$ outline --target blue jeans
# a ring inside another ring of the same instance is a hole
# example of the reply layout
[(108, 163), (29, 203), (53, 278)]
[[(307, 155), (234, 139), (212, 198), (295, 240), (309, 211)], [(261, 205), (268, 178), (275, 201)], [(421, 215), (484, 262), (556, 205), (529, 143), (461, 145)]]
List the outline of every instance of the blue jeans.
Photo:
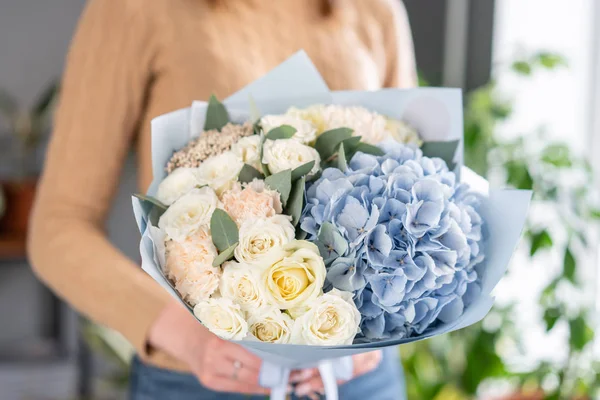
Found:
[[(136, 357), (132, 363), (129, 399), (134, 400), (265, 400), (265, 396), (250, 396), (239, 394), (216, 392), (203, 387), (193, 375), (185, 374), (150, 366), (143, 363)], [(373, 371), (350, 381), (339, 388), (339, 400), (406, 400), (403, 374), (398, 354), (398, 348), (393, 348), (384, 349), (384, 356), (380, 365)], [(296, 397), (292, 396), (292, 400), (300, 400)]]

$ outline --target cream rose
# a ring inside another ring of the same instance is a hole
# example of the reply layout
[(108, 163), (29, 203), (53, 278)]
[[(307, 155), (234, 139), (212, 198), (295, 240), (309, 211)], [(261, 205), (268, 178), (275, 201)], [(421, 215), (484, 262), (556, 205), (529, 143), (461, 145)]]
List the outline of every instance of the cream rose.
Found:
[(307, 241), (294, 240), (286, 245), (279, 254), (280, 258), (267, 269), (263, 274), (264, 285), (268, 302), (283, 310), (298, 308), (315, 299), (321, 292), (326, 274), (326, 269), (322, 258), (319, 254), (318, 247)]
[(309, 120), (305, 119), (298, 115), (296, 115), (289, 113), (291, 114), (277, 115), (267, 115), (261, 119), (261, 125), (265, 133), (267, 133), (272, 129), (276, 128), (283, 125), (289, 125), (297, 130), (292, 138), (304, 144), (308, 144), (316, 140), (317, 132), (317, 128)]
[(213, 213), (219, 204), (219, 201), (214, 191), (208, 187), (203, 187), (199, 189), (194, 189), (180, 198), (171, 205), (160, 218), (158, 225), (160, 229), (167, 234), (168, 238), (181, 242), (201, 229), (207, 228)]
[(159, 200), (166, 205), (170, 205), (181, 197), (200, 185), (196, 175), (196, 168), (177, 168), (172, 172), (159, 184), (156, 197)]
[(240, 306), (236, 304), (230, 299), (221, 297), (216, 298), (212, 297), (206, 301), (200, 302), (193, 309), (194, 315), (212, 332), (223, 339), (230, 340), (241, 340), (246, 337), (248, 330), (248, 325), (244, 317), (244, 314)]
[(222, 267), (223, 272), (219, 287), (221, 296), (229, 298), (241, 306), (242, 310), (247, 312), (255, 310), (266, 305), (264, 289), (260, 280), (260, 273), (252, 266), (235, 262), (225, 262)]
[(219, 195), (232, 187), (233, 183), (237, 181), (238, 174), (243, 166), (243, 163), (231, 150), (218, 155), (210, 157), (201, 163), (197, 170), (196, 174), (199, 182), (204, 185), (207, 185), (214, 189)]
[(249, 136), (240, 138), (237, 142), (232, 145), (231, 150), (238, 158), (241, 162), (252, 166), (255, 168), (260, 170), (261, 167), (260, 162), (260, 154), (259, 152), (260, 136), (258, 135)]
[(194, 305), (201, 301), (207, 300), (216, 291), (219, 286), (221, 274), (221, 269), (212, 267), (212, 262), (217, 255), (217, 251), (207, 233), (203, 231), (198, 232), (181, 243), (170, 240), (166, 241), (166, 256), (165, 273), (185, 300), (192, 305)]
[(403, 121), (399, 120), (391, 119), (387, 120), (388, 129), (390, 132), (393, 139), (400, 143), (409, 144), (415, 144), (420, 147), (422, 143), (417, 131), (411, 126)]
[(263, 152), (263, 163), (268, 165), (269, 171), (274, 174), (288, 169), (292, 170), (311, 161), (315, 161), (315, 165), (310, 172), (310, 176), (316, 174), (320, 168), (320, 157), (317, 151), (312, 147), (300, 143), (294, 139), (280, 139), (276, 140), (267, 140), (264, 145)]
[(243, 189), (241, 184), (236, 182), (231, 190), (225, 192), (221, 198), (224, 209), (239, 226), (245, 221), (251, 219), (262, 219), (273, 216), (282, 212), (282, 206), (280, 198), (280, 194), (276, 191), (266, 188), (264, 181), (256, 179), (250, 183), (245, 185)]
[(249, 330), (250, 334), (259, 340), (263, 342), (286, 344), (290, 342), (294, 322), (290, 316), (281, 312), (277, 307), (265, 307), (267, 308), (258, 309), (253, 312), (248, 320)]
[(348, 345), (352, 344), (355, 336), (359, 331), (361, 316), (352, 299), (352, 293), (333, 289), (333, 290), (318, 297), (308, 304), (307, 311), (295, 320), (292, 335), (292, 343), (296, 344), (317, 345), (325, 346)]
[(245, 263), (264, 268), (268, 267), (280, 257), (280, 252), (283, 246), (294, 240), (295, 235), (295, 231), (289, 217), (284, 215), (276, 215), (266, 219), (246, 220), (241, 226), (239, 230), (239, 243), (234, 252), (235, 259), (241, 263)]

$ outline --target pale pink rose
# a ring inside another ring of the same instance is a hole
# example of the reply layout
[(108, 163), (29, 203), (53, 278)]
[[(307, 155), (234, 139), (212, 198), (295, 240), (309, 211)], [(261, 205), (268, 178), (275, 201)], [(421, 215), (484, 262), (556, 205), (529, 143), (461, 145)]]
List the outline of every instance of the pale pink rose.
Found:
[(239, 226), (244, 221), (250, 219), (263, 219), (282, 213), (282, 206), (279, 193), (266, 187), (264, 181), (255, 179), (255, 180), (243, 186), (237, 182), (232, 189), (224, 193), (221, 199), (224, 209), (233, 219)]
[(182, 243), (170, 240), (166, 244), (166, 260), (165, 273), (185, 300), (193, 306), (199, 302), (207, 300), (217, 289), (220, 282), (221, 270), (212, 266), (212, 262), (218, 253), (211, 240), (210, 236), (204, 231), (200, 230), (195, 235), (188, 238)]

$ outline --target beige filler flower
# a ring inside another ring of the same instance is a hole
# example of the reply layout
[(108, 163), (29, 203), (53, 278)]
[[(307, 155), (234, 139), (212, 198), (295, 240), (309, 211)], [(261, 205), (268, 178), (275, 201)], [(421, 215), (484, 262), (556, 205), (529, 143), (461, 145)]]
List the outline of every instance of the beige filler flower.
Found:
[(252, 135), (254, 134), (253, 127), (251, 121), (242, 125), (238, 125), (230, 123), (223, 127), (221, 131), (215, 130), (211, 130), (201, 133), (199, 137), (193, 140), (184, 148), (174, 153), (167, 165), (167, 172), (170, 173), (177, 168), (182, 167), (187, 167), (196, 168), (205, 160), (212, 156), (218, 155), (231, 149), (232, 145), (237, 142), (240, 138)]
[(246, 220), (271, 217), (282, 212), (282, 206), (280, 198), (280, 194), (276, 191), (268, 189), (263, 180), (256, 179), (242, 187), (241, 183), (235, 183), (232, 189), (224, 193), (221, 198), (225, 211), (230, 215), (239, 226)]
[(166, 259), (165, 272), (168, 278), (174, 283), (175, 287), (186, 301), (192, 305), (194, 305), (201, 301), (207, 300), (217, 289), (220, 283), (221, 269), (212, 266), (212, 262), (217, 255), (217, 251), (212, 242), (211, 238), (205, 231), (201, 230), (181, 243), (170, 240), (166, 242)]

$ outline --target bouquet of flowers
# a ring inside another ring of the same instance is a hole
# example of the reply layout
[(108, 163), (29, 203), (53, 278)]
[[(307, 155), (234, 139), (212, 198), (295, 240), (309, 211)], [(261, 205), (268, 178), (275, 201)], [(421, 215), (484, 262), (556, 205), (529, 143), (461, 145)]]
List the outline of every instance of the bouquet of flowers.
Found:
[(487, 191), (479, 176), (460, 180), (462, 118), (459, 93), (450, 89), (390, 90), (375, 92), (330, 92), (304, 53), (300, 53), (223, 103), (214, 98), (154, 119), (152, 136), (154, 181), (147, 195), (136, 195), (132, 202), (141, 234), (142, 267), (196, 316), (208, 329), (222, 338), (239, 342), (266, 360), (261, 383), (274, 389), (273, 398), (283, 397), (290, 369), (319, 364), (329, 399), (336, 399), (335, 378), (349, 374), (348, 356), (376, 348), (410, 342), (464, 327), (483, 318), (493, 303), (490, 293), (502, 275), (518, 239), (527, 211), (530, 193), (515, 191)]

